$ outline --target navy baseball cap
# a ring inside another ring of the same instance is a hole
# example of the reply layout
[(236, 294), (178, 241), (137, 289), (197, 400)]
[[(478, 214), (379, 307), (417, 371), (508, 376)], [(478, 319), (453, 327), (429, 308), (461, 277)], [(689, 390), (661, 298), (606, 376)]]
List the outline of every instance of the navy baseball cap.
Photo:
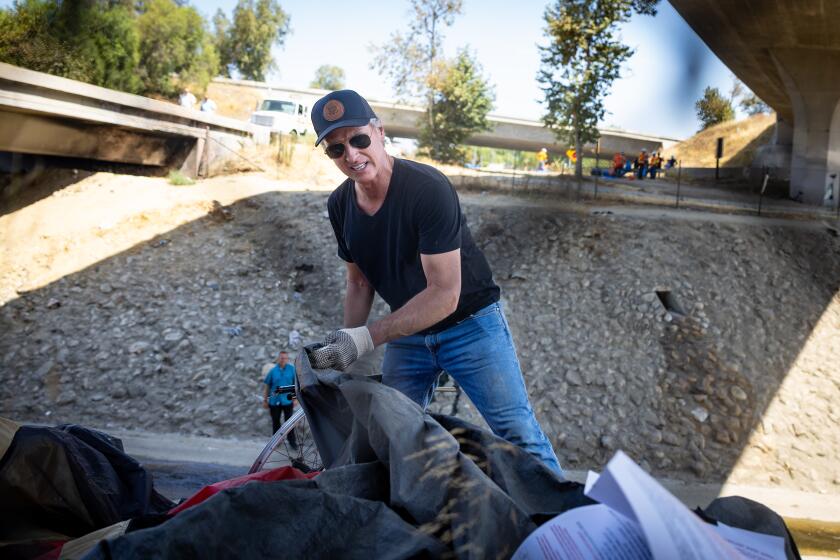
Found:
[(357, 127), (367, 125), (371, 118), (376, 118), (375, 114), (366, 100), (353, 90), (339, 90), (330, 93), (318, 100), (313, 107), (311, 114), (312, 123), (318, 136), (315, 143), (315, 147), (330, 133), (337, 128), (346, 127)]

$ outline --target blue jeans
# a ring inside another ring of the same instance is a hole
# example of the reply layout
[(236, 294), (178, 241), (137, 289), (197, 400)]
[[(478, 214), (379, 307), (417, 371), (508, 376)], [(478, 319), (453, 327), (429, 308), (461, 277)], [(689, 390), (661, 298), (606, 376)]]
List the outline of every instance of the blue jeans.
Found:
[(494, 303), (439, 333), (426, 335), (417, 334), (397, 339), (387, 344), (383, 365), (383, 383), (399, 390), (425, 409), (431, 400), (440, 373), (445, 370), (462, 388), (496, 435), (526, 450), (562, 477), (563, 473), (552, 447), (536, 419), (530, 404), (507, 321), (499, 304)]

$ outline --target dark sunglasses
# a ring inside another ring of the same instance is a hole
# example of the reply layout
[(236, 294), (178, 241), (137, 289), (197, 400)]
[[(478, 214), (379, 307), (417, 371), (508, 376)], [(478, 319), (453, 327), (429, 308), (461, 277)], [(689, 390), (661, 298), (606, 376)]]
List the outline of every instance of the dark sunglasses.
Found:
[[(371, 142), (371, 137), (366, 134), (358, 134), (349, 139), (348, 143), (355, 148), (360, 149), (364, 149), (370, 146)], [(325, 149), (326, 155), (332, 159), (336, 159), (343, 156), (345, 151), (345, 146), (343, 143), (329, 144)]]

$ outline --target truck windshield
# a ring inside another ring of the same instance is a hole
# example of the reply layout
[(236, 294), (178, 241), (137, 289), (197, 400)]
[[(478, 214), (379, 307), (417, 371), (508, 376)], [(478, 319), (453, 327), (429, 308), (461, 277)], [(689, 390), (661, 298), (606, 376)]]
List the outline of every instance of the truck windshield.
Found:
[(274, 100), (264, 100), (259, 110), (266, 111), (281, 112), (291, 114), (295, 114), (295, 108), (296, 104), (294, 102)]

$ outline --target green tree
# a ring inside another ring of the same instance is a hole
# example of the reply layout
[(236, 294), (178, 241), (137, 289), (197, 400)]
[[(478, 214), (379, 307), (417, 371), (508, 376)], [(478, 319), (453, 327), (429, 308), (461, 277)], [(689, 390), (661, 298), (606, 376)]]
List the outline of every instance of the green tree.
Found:
[(89, 67), (82, 61), (72, 56), (73, 47), (54, 32), (54, 25), (58, 12), (58, 2), (49, 0), (26, 0), (16, 3), (10, 8), (0, 10), (0, 61), (29, 69), (78, 80), (88, 80)]
[(740, 105), (743, 110), (749, 115), (755, 115), (763, 113), (769, 113), (773, 110), (766, 103), (753, 93), (750, 92), (741, 98)]
[(32, 69), (111, 88), (132, 92), (138, 91), (140, 84), (137, 75), (139, 37), (133, 12), (123, 3), (104, 0), (85, 0), (73, 2), (62, 2), (58, 0), (22, 0), (15, 3), (12, 8), (0, 10), (0, 61)]
[(430, 84), (436, 69), (443, 39), (443, 28), (452, 24), (455, 16), (462, 12), (462, 0), (411, 0), (413, 16), (409, 24), (409, 32), (405, 35), (394, 31), (388, 41), (379, 47), (373, 47), (375, 55), (371, 68), (379, 71), (390, 79), (395, 92), (400, 99), (411, 99), (416, 101), (425, 98), (426, 106), (426, 121), (431, 129), (435, 128), (434, 104), (433, 100), (434, 92)]
[[(230, 68), (235, 68), (246, 79), (263, 81), (268, 72), (276, 68), (271, 52), (272, 45), (282, 46), (289, 29), (290, 18), (276, 0), (239, 0), (233, 14), (233, 21), (226, 26), (220, 51), (224, 56), (221, 61), (229, 75)], [(217, 35), (219, 29), (217, 23)]]
[(344, 88), (345, 73), (340, 67), (332, 65), (322, 65), (316, 70), (314, 79), (310, 84), (310, 88), (316, 88), (328, 90), (339, 90)]
[(99, 10), (94, 7), (89, 10), (84, 18), (86, 28), (86, 32), (79, 35), (78, 56), (89, 63), (91, 82), (104, 87), (134, 93), (141, 92), (142, 83), (138, 75), (138, 68), (140, 64), (140, 36), (135, 16), (129, 8), (118, 4), (107, 10)]
[(204, 18), (191, 6), (178, 4), (172, 0), (141, 0), (138, 27), (141, 39), (139, 48), (142, 61), (140, 75), (145, 93), (157, 93), (171, 98), (186, 84), (194, 85), (197, 89), (203, 89), (218, 69), (218, 56)]
[(433, 72), (429, 82), (432, 94), (432, 109), (433, 119), (431, 123), (424, 121), (420, 131), (419, 144), (423, 152), (436, 160), (448, 163), (462, 163), (465, 158), (463, 143), (470, 135), (490, 128), (487, 116), (493, 105), (494, 95), (492, 88), (482, 74), (480, 64), (463, 48), (452, 62), (440, 63), (440, 68)]
[(713, 125), (726, 121), (734, 119), (734, 110), (730, 101), (725, 97), (721, 93), (717, 88), (706, 87), (702, 98), (695, 103), (696, 113), (702, 125), (700, 130), (704, 130)]
[(411, 0), (412, 16), (407, 33), (393, 32), (387, 41), (381, 45), (370, 47), (375, 55), (370, 67), (386, 76), (391, 82), (396, 95), (403, 100), (419, 100), (424, 98), (429, 101), (432, 93), (429, 87), (429, 77), (433, 73), (441, 48), (443, 37), (443, 28), (452, 24), (455, 16), (461, 13), (463, 0)]
[(394, 32), (386, 42), (379, 46), (370, 47), (374, 55), (370, 68), (378, 71), (391, 81), (395, 93), (399, 99), (406, 101), (426, 102), (426, 114), (422, 122), (418, 124), (424, 129), (427, 142), (434, 136), (436, 127), (439, 121), (435, 116), (435, 90), (432, 84), (440, 81), (441, 76), (435, 76), (435, 72), (445, 72), (448, 65), (439, 63), (443, 38), (443, 29), (453, 23), (455, 16), (461, 13), (463, 4), (462, 0), (411, 0), (412, 14), (407, 33)]
[(231, 65), (232, 55), (229, 49), (230, 43), (227, 38), (230, 31), (231, 22), (221, 9), (218, 9), (212, 20), (213, 28), (213, 43), (219, 59), (219, 72), (223, 77), (231, 78)]
[[(544, 32), (549, 44), (540, 48), (541, 65), (537, 78), (545, 97), (546, 112), (542, 119), (545, 125), (553, 130), (559, 140), (571, 143), (579, 154), (583, 153), (584, 144), (598, 139), (598, 124), (605, 114), (604, 100), (612, 83), (619, 77), (622, 64), (633, 54), (632, 49), (621, 43), (618, 37), (618, 27), (636, 13), (654, 15), (657, 0), (555, 0), (544, 12), (545, 27)], [(582, 157), (578, 157), (575, 171), (577, 178), (582, 176)]]

